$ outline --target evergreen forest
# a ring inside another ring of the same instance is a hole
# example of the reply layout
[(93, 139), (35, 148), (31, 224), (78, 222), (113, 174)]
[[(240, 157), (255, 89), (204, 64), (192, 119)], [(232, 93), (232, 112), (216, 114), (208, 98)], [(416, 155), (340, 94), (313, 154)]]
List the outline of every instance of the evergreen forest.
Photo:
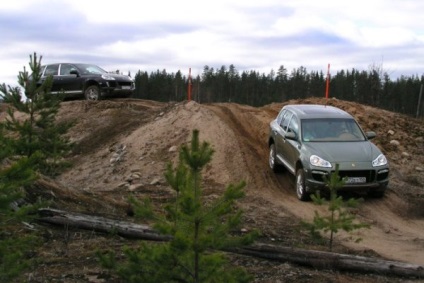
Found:
[[(252, 70), (239, 72), (232, 63), (229, 67), (223, 66), (218, 69), (205, 65), (202, 74), (191, 78), (178, 71), (174, 73), (169, 73), (165, 70), (153, 72), (139, 71), (134, 76), (136, 87), (134, 98), (146, 99), (160, 101), (181, 101), (188, 98), (188, 86), (191, 85), (190, 98), (200, 103), (234, 102), (258, 107), (275, 102), (282, 102), (292, 99), (326, 96), (327, 75), (320, 71), (309, 71), (302, 66), (290, 72), (282, 65), (276, 73), (273, 69), (267, 74)], [(371, 65), (368, 70), (341, 70), (329, 78), (329, 97), (356, 102), (408, 115), (414, 117), (423, 117), (423, 104), (420, 94), (424, 80), (424, 75), (404, 76), (392, 80), (389, 74), (376, 65)]]

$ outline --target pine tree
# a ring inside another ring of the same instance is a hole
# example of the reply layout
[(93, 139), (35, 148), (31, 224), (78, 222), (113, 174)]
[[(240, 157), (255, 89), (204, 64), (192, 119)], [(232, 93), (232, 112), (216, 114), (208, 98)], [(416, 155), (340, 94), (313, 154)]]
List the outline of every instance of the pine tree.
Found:
[(0, 282), (8, 282), (19, 275), (25, 269), (30, 265), (30, 259), (24, 255), (31, 253), (31, 249), (35, 247), (36, 238), (32, 234), (23, 235), (14, 228), (19, 227), (22, 220), (28, 220), (28, 211), (35, 208), (31, 205), (20, 206), (18, 211), (12, 209), (11, 205), (24, 197), (24, 193), (23, 186), (31, 184), (36, 178), (36, 174), (32, 169), (37, 157), (30, 158), (24, 157), (16, 159), (11, 157), (13, 150), (9, 141), (5, 138), (3, 125), (0, 125)]
[[(316, 205), (327, 205), (329, 213), (328, 215), (320, 215), (316, 210), (313, 221), (311, 223), (303, 222), (303, 224), (310, 232), (313, 237), (320, 237), (319, 232), (330, 233), (329, 244), (329, 250), (332, 251), (334, 239), (334, 234), (338, 233), (340, 229), (350, 233), (354, 230), (364, 228), (368, 228), (369, 224), (361, 223), (356, 220), (356, 215), (351, 213), (347, 208), (355, 208), (359, 206), (361, 199), (350, 198), (349, 200), (344, 201), (342, 196), (339, 196), (337, 192), (344, 184), (346, 181), (339, 176), (339, 164), (336, 164), (336, 169), (326, 181), (330, 191), (330, 198), (328, 201), (318, 193), (310, 196)], [(359, 238), (355, 240), (358, 242), (362, 239)]]
[(142, 243), (139, 250), (128, 249), (124, 251), (128, 261), (118, 265), (112, 253), (101, 256), (104, 266), (111, 268), (115, 267), (115, 271), (127, 282), (248, 282), (251, 278), (243, 269), (230, 266), (223, 252), (219, 252), (228, 247), (235, 247), (252, 243), (257, 234), (253, 232), (240, 236), (235, 235), (235, 229), (239, 226), (242, 214), (236, 206), (236, 201), (244, 196), (244, 182), (234, 185), (229, 185), (222, 196), (211, 202), (206, 202), (202, 194), (202, 170), (211, 160), (214, 151), (207, 142), (199, 143), (199, 130), (194, 130), (191, 142), (191, 146), (183, 145), (180, 151), (178, 166), (174, 167), (169, 163), (165, 175), (167, 181), (176, 194), (175, 202), (166, 206), (164, 216), (154, 215), (149, 207), (149, 202), (141, 203), (133, 199), (132, 201), (137, 215), (143, 217), (152, 216), (156, 223), (155, 228), (162, 233), (172, 236), (172, 240), (166, 243), (154, 244)]
[[(25, 68), (18, 76), (19, 84), (24, 88), (28, 100), (24, 100), (19, 87), (11, 87), (0, 83), (0, 93), (4, 102), (9, 104), (6, 121), (0, 122), (0, 282), (9, 282), (30, 265), (31, 261), (28, 256), (37, 245), (37, 237), (31, 232), (23, 233), (21, 221), (30, 221), (31, 217), (29, 212), (37, 209), (42, 203), (30, 204), (22, 203), (21, 200), (25, 199), (25, 188), (33, 183), (40, 173), (52, 176), (58, 173), (64, 165), (62, 158), (71, 148), (71, 143), (63, 136), (72, 124), (68, 123), (56, 123), (55, 119), (60, 106), (60, 97), (54, 96), (50, 93), (51, 77), (38, 86), (41, 76), (41, 62), (34, 53), (30, 58), (31, 78)], [(16, 119), (18, 112), (24, 115), (23, 119)]]
[[(9, 103), (11, 107), (8, 108), (8, 116), (4, 125), (9, 134), (10, 142), (15, 154), (30, 157), (37, 152), (40, 157), (37, 164), (37, 169), (43, 174), (50, 176), (55, 176), (65, 167), (69, 165), (63, 158), (72, 149), (72, 144), (65, 135), (68, 130), (73, 124), (72, 122), (56, 122), (56, 118), (63, 97), (59, 95), (54, 95), (50, 93), (52, 77), (48, 77), (43, 83), (39, 84), (41, 80), (41, 62), (42, 56), (38, 61), (36, 52), (30, 59), (29, 65), (32, 73), (30, 76), (24, 67), (24, 71), (19, 73), (18, 80), (19, 84), (25, 89), (27, 100), (22, 99), (21, 91), (19, 87), (12, 88), (4, 84), (0, 86), (0, 90), (3, 94), (4, 102)], [(16, 119), (16, 112), (25, 113), (25, 119)]]

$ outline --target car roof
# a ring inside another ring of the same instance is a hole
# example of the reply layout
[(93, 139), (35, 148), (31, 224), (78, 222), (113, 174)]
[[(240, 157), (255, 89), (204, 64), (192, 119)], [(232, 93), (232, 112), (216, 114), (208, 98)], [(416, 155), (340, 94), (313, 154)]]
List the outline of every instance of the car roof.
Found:
[(292, 105), (287, 105), (283, 108), (289, 110), (296, 114), (296, 116), (300, 119), (326, 118), (354, 118), (350, 114), (336, 107), (327, 105), (309, 104), (290, 104)]
[(95, 65), (97, 64), (89, 63), (73, 62), (56, 62), (52, 63), (49, 63), (44, 65), (50, 65), (65, 64), (76, 64), (91, 65)]
[(97, 65), (92, 63), (88, 63), (72, 62), (57, 62), (53, 63), (43, 64), (42, 67), (52, 65), (61, 65), (65, 64), (76, 65), (88, 65), (99, 66)]

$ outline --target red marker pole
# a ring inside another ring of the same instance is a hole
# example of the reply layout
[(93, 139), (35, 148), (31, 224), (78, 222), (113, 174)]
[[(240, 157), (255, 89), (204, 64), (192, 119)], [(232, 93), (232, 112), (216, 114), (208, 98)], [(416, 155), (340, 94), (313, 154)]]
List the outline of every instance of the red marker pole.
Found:
[(328, 64), (328, 68), (326, 82), (326, 91), (325, 96), (327, 100), (329, 96), (329, 89), (330, 73), (330, 64)]
[(188, 101), (191, 101), (191, 88), (192, 84), (191, 79), (191, 68), (189, 68), (189, 72), (188, 83)]

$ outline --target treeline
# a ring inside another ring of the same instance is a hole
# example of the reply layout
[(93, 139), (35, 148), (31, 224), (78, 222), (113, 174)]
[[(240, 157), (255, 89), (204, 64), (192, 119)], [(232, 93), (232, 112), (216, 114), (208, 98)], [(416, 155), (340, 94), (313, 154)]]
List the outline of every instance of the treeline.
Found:
[[(277, 71), (271, 70), (269, 74), (261, 73), (257, 71), (244, 71), (239, 73), (233, 64), (228, 67), (224, 66), (218, 69), (205, 66), (201, 75), (197, 75), (191, 79), (192, 91), (192, 99), (201, 103), (232, 102), (258, 107), (274, 102), (281, 102), (291, 99), (325, 96), (326, 87), (326, 75), (321, 71), (309, 71), (303, 66), (293, 70), (289, 73), (283, 65)], [(344, 100), (352, 101), (416, 117), (421, 86), (424, 80), (424, 76), (402, 76), (394, 80), (378, 66), (372, 66), (368, 71), (361, 71), (356, 69), (339, 71), (330, 78), (329, 96)], [(138, 70), (134, 78), (136, 86), (135, 98), (147, 99), (161, 101), (181, 101), (187, 99), (188, 89), (188, 76), (184, 75), (179, 71), (175, 73), (168, 73), (164, 70), (149, 73)], [(421, 106), (420, 117), (424, 116)]]

